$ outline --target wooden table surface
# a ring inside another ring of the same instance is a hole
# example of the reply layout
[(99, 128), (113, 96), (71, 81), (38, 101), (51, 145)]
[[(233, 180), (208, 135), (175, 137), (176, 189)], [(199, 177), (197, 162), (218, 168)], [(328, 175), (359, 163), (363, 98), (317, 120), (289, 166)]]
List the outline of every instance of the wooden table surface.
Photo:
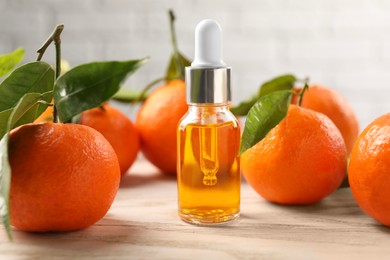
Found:
[(299, 206), (281, 206), (269, 203), (257, 195), (245, 182), (242, 186), (241, 218), (229, 224), (212, 227), (200, 227), (187, 224), (181, 221), (176, 214), (176, 203), (177, 195), (175, 179), (161, 174), (147, 162), (139, 160), (132, 168), (129, 174), (122, 179), (121, 186), (116, 199), (107, 215), (99, 222), (87, 229), (78, 232), (34, 234), (14, 230), (14, 242), (9, 242), (2, 227), (0, 229), (0, 259), (369, 259), (390, 259), (390, 229), (379, 224), (364, 214), (355, 203), (349, 189), (340, 189), (318, 204), (304, 207)]

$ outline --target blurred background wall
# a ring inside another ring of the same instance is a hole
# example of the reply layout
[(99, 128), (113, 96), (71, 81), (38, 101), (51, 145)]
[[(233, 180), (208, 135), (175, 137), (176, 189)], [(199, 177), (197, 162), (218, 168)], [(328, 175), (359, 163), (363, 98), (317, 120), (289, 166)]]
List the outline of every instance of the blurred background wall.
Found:
[[(141, 88), (154, 79), (163, 75), (171, 52), (168, 17), (167, 10), (172, 7), (177, 17), (176, 26), (179, 48), (188, 58), (193, 58), (193, 32), (197, 22), (204, 18), (213, 18), (219, 22), (224, 32), (224, 60), (234, 68), (233, 84), (234, 104), (250, 96), (262, 82), (283, 73), (293, 73), (300, 77), (310, 76), (311, 81), (328, 86), (342, 93), (348, 100), (356, 112), (362, 128), (377, 116), (390, 111), (390, 0), (384, 0), (231, 0), (167, 0), (163, 1), (149, 0), (0, 0), (0, 53), (9, 52), (20, 46), (26, 48), (27, 54), (24, 61), (33, 61), (36, 57), (35, 51), (44, 41), (57, 23), (65, 23), (65, 29), (62, 35), (62, 50), (63, 58), (69, 61), (71, 65), (97, 60), (130, 59), (150, 56), (152, 60), (125, 83), (128, 88)], [(54, 62), (54, 46), (45, 55), (44, 60)]]

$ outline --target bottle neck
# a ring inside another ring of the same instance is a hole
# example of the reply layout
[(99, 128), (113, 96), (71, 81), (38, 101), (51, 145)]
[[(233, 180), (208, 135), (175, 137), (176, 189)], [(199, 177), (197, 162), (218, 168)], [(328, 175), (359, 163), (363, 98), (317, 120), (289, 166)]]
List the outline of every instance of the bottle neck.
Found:
[(203, 125), (214, 124), (220, 124), (228, 122), (234, 122), (236, 125), (236, 119), (229, 109), (230, 103), (219, 103), (217, 104), (188, 104), (188, 111), (186, 115), (182, 121), (182, 125), (190, 124), (199, 124)]
[(216, 113), (223, 113), (229, 111), (229, 104), (227, 103), (222, 103), (218, 104), (188, 104), (189, 109), (188, 110), (191, 114), (192, 112), (199, 113), (211, 113), (209, 114)]
[(221, 103), (219, 104), (189, 104), (189, 107), (188, 114), (194, 116), (200, 120), (198, 121), (202, 124), (211, 124), (211, 123), (215, 124), (225, 120), (221, 118), (226, 118), (230, 114), (231, 114), (229, 110), (228, 103)]

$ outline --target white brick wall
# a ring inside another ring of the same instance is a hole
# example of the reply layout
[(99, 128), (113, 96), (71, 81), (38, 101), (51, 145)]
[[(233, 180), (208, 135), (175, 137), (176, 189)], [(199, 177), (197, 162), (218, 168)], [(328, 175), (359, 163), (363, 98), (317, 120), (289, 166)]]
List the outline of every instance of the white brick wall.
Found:
[[(63, 35), (63, 57), (74, 64), (96, 60), (129, 59), (151, 56), (150, 62), (129, 80), (127, 86), (140, 89), (151, 80), (161, 76), (165, 70), (171, 50), (167, 9), (173, 8), (177, 17), (176, 25), (180, 49), (189, 57), (193, 56), (193, 31), (197, 22), (204, 18), (212, 18), (218, 20), (224, 31), (225, 59), (234, 69), (234, 101), (237, 102), (251, 95), (258, 87), (261, 82), (281, 73), (291, 72), (301, 76), (310, 76), (312, 81), (332, 87), (346, 96), (358, 115), (362, 128), (376, 117), (390, 111), (390, 20), (390, 0), (384, 0), (229, 0), (194, 0), (190, 1), (168, 0), (162, 1), (151, 0), (0, 0), (0, 53), (8, 52), (21, 45), (27, 49), (26, 61), (36, 59), (35, 51), (47, 37), (57, 23), (65, 23)], [(54, 61), (54, 47), (44, 56), (49, 63)]]

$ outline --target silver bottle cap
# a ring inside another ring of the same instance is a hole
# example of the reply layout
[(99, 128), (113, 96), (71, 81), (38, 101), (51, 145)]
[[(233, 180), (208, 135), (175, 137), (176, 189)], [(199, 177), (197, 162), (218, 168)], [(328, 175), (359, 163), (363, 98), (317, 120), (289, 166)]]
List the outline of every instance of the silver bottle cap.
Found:
[(187, 93), (187, 104), (210, 104), (227, 103), (231, 102), (231, 68), (227, 67), (219, 68), (197, 68), (192, 66), (190, 67), (186, 67), (186, 76), (185, 74)]
[(226, 66), (222, 58), (222, 31), (218, 23), (214, 20), (206, 19), (197, 24), (195, 31), (195, 58), (190, 67), (186, 67), (185, 75), (187, 91), (187, 104), (210, 104), (227, 103), (231, 101), (231, 68)]

